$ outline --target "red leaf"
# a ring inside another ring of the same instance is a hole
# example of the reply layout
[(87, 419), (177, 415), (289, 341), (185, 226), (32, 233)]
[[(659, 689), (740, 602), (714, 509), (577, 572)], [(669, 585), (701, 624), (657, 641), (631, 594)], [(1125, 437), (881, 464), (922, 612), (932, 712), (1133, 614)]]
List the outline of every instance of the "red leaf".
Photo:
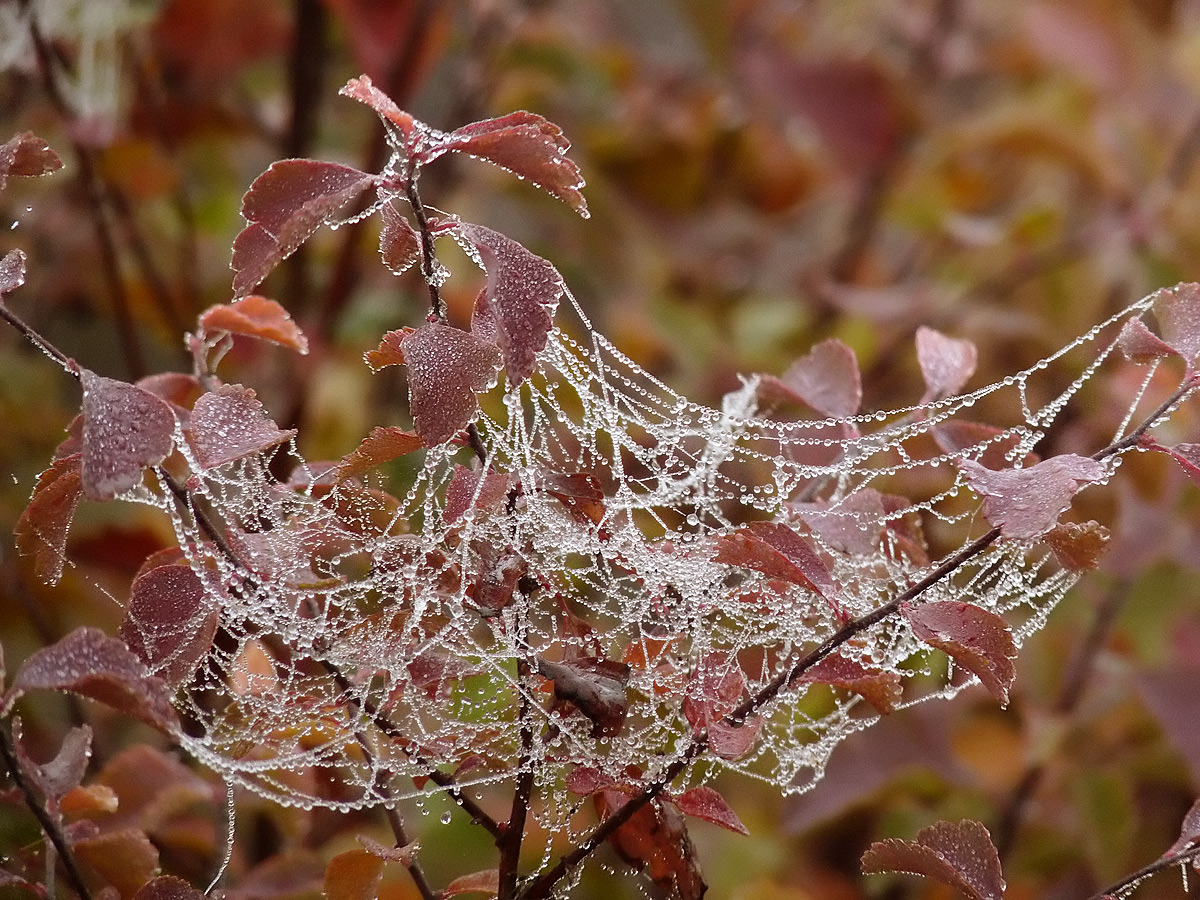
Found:
[(511, 385), (516, 385), (534, 372), (537, 354), (544, 348), (553, 323), (553, 316), (564, 289), (562, 278), (550, 263), (530, 252), (520, 244), (497, 232), (479, 225), (464, 224), (458, 229), (478, 250), (487, 274), (486, 300), (496, 331), (496, 342), (503, 353), (507, 377)]
[(946, 653), (960, 666), (975, 675), (1002, 705), (1008, 703), (1008, 690), (1015, 677), (1016, 647), (1007, 623), (999, 615), (975, 605), (957, 601), (935, 601), (915, 607), (905, 606), (903, 611), (917, 638)]
[(578, 766), (566, 777), (565, 786), (567, 790), (578, 795), (587, 796), (600, 790), (614, 787), (614, 782), (595, 767), (587, 766)]
[(33, 556), (35, 573), (48, 584), (56, 584), (61, 577), (65, 561), (65, 548), (69, 529), (82, 494), (81, 469), (81, 454), (75, 454), (57, 459), (39, 477), (28, 505), (19, 518), (14, 529), (15, 546), (20, 554)]
[(26, 258), (24, 252), (19, 249), (13, 249), (6, 254), (0, 262), (0, 296), (11, 292), (24, 284), (26, 276)]
[(134, 896), (132, 900), (205, 900), (205, 894), (192, 886), (182, 879), (175, 876), (160, 876), (142, 886)]
[(726, 652), (711, 652), (701, 659), (687, 686), (683, 709), (685, 716), (691, 725), (698, 730), (721, 722), (740, 702), (745, 691), (745, 675), (735, 661)]
[(812, 503), (791, 503), (788, 507), (833, 549), (839, 552), (857, 554), (870, 554), (876, 550), (885, 527), (885, 510), (882, 494), (868, 487), (836, 501), (819, 501)]
[(357, 448), (341, 460), (334, 468), (331, 473), (334, 479), (338, 481), (357, 476), (391, 460), (401, 457), (422, 447), (420, 436), (393, 426), (380, 426), (373, 429)]
[[(685, 819), (673, 805), (652, 801), (643, 806), (609, 836), (609, 842), (621, 857), (636, 870), (645, 870), (664, 895), (675, 900), (701, 900), (706, 890), (695, 857), (695, 850), (687, 832)], [(602, 790), (592, 795), (600, 819), (606, 819), (621, 809), (631, 798), (621, 790)]]
[(1118, 346), (1126, 357), (1131, 361), (1138, 364), (1145, 364), (1165, 357), (1179, 355), (1178, 351), (1166, 343), (1151, 331), (1142, 320), (1134, 318), (1126, 322), (1118, 337)]
[(510, 479), (507, 474), (488, 471), (487, 474), (456, 464), (452, 478), (446, 490), (446, 500), (443, 512), (443, 521), (448, 524), (457, 520), (470, 509), (490, 511), (499, 507), (506, 500), (510, 486)]
[(385, 333), (377, 349), (364, 353), (364, 360), (374, 373), (385, 367), (392, 365), (402, 365), (405, 361), (401, 345), (406, 338), (415, 331), (409, 327), (405, 327)]
[(1176, 461), (1187, 475), (1200, 486), (1200, 443), (1182, 443), (1169, 447), (1161, 445), (1151, 439), (1143, 439), (1142, 445), (1168, 454)]
[(23, 132), (13, 137), (0, 146), (0, 191), (6, 187), (8, 178), (16, 176), (35, 177), (51, 173), (62, 168), (63, 163), (55, 151), (43, 140), (30, 132)]
[(466, 331), (436, 323), (429, 323), (405, 336), (400, 343), (408, 371), (410, 407), (416, 430), (427, 446), (434, 447), (452, 439), (477, 417), (479, 409), (476, 394), (494, 387), (501, 360), (500, 350)]
[(367, 835), (360, 834), (355, 837), (366, 851), (384, 861), (398, 862), (406, 866), (411, 865), (414, 853), (419, 847), (415, 841), (401, 846), (392, 846), (379, 843)]
[(208, 469), (234, 461), (255, 453), (262, 453), (289, 440), (296, 434), (296, 430), (281, 431), (267, 415), (255, 392), (240, 385), (221, 385), (217, 391), (204, 394), (193, 407), (190, 425), (191, 446), (201, 467)]
[(673, 798), (675, 805), (687, 815), (696, 817), (744, 835), (748, 835), (749, 831), (719, 792), (709, 786), (700, 786), (688, 790)]
[(488, 617), (497, 615), (512, 604), (520, 581), (528, 572), (528, 562), (509, 545), (500, 547), (488, 541), (472, 541), (471, 546), (479, 561), (478, 579), (468, 588), (468, 595), (478, 608), (481, 615)]
[(156, 674), (174, 688), (188, 682), (211, 647), (219, 626), (219, 611), (208, 601), (203, 583), (189, 565), (174, 564), (160, 566), (141, 573), (133, 582), (126, 617), (118, 633), (133, 653)]
[(835, 337), (814, 346), (808, 355), (796, 360), (781, 378), (761, 375), (759, 385), (759, 397), (768, 401), (780, 399), (803, 403), (818, 412), (833, 418), (844, 418), (857, 414), (862, 398), (861, 378), (855, 353), (851, 348)]
[(159, 870), (159, 851), (141, 829), (123, 829), (104, 832), (72, 843), (72, 851), (84, 862), (103, 877), (107, 883), (118, 890), (121, 898), (132, 898)]
[(355, 848), (335, 855), (326, 866), (324, 878), (324, 893), (327, 900), (376, 900), (383, 872), (385, 861), (367, 850)]
[(1021, 469), (990, 470), (970, 459), (959, 460), (959, 465), (972, 489), (983, 498), (984, 513), (991, 524), (1000, 527), (1005, 537), (1016, 539), (1031, 539), (1039, 537), (1054, 527), (1062, 513), (1069, 508), (1073, 497), (1082, 484), (1099, 480), (1105, 476), (1105, 467), (1098, 461), (1072, 454), (1063, 454)]
[(916, 842), (894, 839), (873, 843), (860, 860), (864, 873), (903, 872), (927, 876), (958, 889), (972, 900), (1002, 900), (1005, 884), (998, 855), (985, 826), (972, 820), (964, 820), (958, 823), (939, 822), (918, 832)]
[(542, 475), (540, 485), (543, 490), (561, 502), (576, 520), (585, 524), (598, 525), (606, 516), (605, 496), (598, 478), (594, 474), (584, 472), (570, 473), (547, 472)]
[(901, 698), (902, 690), (898, 673), (868, 668), (856, 661), (835, 653), (821, 660), (792, 684), (817, 683), (830, 685), (858, 693), (869, 702), (882, 714), (890, 713)]
[(357, 100), (372, 108), (382, 119), (398, 127), (401, 133), (407, 140), (417, 131), (418, 124), (413, 117), (399, 108), (392, 99), (373, 85), (370, 77), (364, 75), (357, 78), (352, 78), (338, 93)]
[(170, 694), (164, 681), (148, 674), (145, 666), (120, 640), (106, 636), (98, 629), (83, 627), (73, 631), (54, 644), (34, 652), (19, 669), (13, 681), (13, 689), (22, 692), (35, 689), (70, 691), (102, 702), (169, 734), (176, 733), (180, 724), (170, 704)]
[(129, 383), (102, 377), (86, 369), (80, 369), (80, 377), (84, 391), (82, 411), (83, 417), (83, 435), (81, 476), (84, 495), (93, 500), (108, 500), (140, 483), (144, 467), (160, 464), (172, 449), (175, 418), (167, 403), (150, 393)]
[(248, 293), (281, 261), (290, 255), (322, 225), (335, 219), (342, 210), (376, 181), (375, 176), (347, 166), (308, 159), (289, 159), (276, 162), (254, 181), (242, 201), (242, 214), (249, 224), (235, 240), (233, 266), (235, 271), (234, 290), (238, 296)]
[(1171, 288), (1156, 291), (1153, 309), (1161, 330), (1163, 341), (1182, 356), (1190, 368), (1200, 350), (1200, 283), (1180, 283)]
[(977, 351), (974, 344), (967, 340), (951, 338), (933, 329), (922, 326), (917, 330), (916, 339), (918, 359), (926, 385), (926, 391), (921, 401), (922, 404), (954, 394), (960, 391), (975, 370), (977, 359)]
[(540, 116), (526, 111), (517, 111), (502, 117), (476, 122), (457, 129), (430, 148), (430, 159), (445, 152), (461, 152), (494, 163), (539, 187), (566, 203), (583, 216), (588, 216), (585, 200), (581, 192), (584, 182), (578, 166), (565, 155), (570, 145), (559, 127)]
[(499, 870), (494, 868), (476, 872), (456, 878), (440, 893), (444, 896), (453, 896), (464, 893), (484, 893), (494, 895), (498, 893), (499, 887)]
[(721, 721), (710, 722), (708, 726), (709, 744), (714, 754), (723, 759), (736, 760), (746, 755), (754, 745), (761, 730), (762, 722), (760, 717), (747, 717), (742, 724), (737, 726), (729, 725)]
[(308, 352), (307, 339), (282, 306), (277, 302), (258, 295), (248, 295), (231, 303), (212, 306), (200, 315), (199, 321), (201, 328), (208, 333), (221, 331), (248, 336), (280, 344), (304, 354)]
[(577, 657), (560, 664), (539, 658), (537, 662), (537, 672), (553, 682), (556, 701), (569, 701), (593, 722), (592, 737), (612, 736), (620, 732), (627, 714), (629, 702), (626, 691), (630, 674), (630, 666), (624, 662), (586, 657)]
[[(971, 456), (989, 469), (1006, 469), (1014, 463), (1008, 454), (1016, 448), (1020, 440), (1017, 435), (996, 427), (969, 421), (949, 420), (934, 425), (932, 435), (942, 451), (951, 455)], [(1036, 463), (1039, 458), (1034, 454), (1025, 454), (1020, 461), (1026, 466)]]
[(383, 225), (380, 235), (380, 252), (383, 262), (393, 274), (400, 275), (421, 258), (421, 247), (419, 237), (402, 214), (390, 202), (384, 204), (381, 209)]
[(826, 565), (808, 539), (783, 523), (755, 522), (718, 538), (715, 560), (722, 563), (753, 569), (773, 578), (779, 578), (804, 587), (817, 593), (834, 605), (837, 588)]
[(1108, 529), (1093, 520), (1083, 524), (1069, 523), (1060, 524), (1045, 535), (1045, 540), (1062, 566), (1071, 571), (1080, 571), (1095, 568), (1107, 548), (1110, 538)]

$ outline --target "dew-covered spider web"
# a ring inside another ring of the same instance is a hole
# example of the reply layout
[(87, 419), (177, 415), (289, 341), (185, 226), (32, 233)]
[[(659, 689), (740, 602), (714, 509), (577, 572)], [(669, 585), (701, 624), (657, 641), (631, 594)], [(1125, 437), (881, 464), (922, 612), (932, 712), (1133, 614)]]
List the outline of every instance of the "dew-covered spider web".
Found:
[[(140, 489), (134, 496), (161, 505), (175, 522), (183, 564), (201, 587), (170, 624), (131, 607), (124, 634), (150, 653), (155, 670), (176, 686), (186, 749), (226, 778), (286, 804), (352, 808), (422, 797), (449, 784), (486, 802), (524, 771), (535, 774), (531, 812), (550, 835), (586, 826), (576, 772), (619, 785), (650, 781), (686, 753), (699, 728), (708, 728), (709, 750), (691, 761), (671, 790), (702, 784), (724, 769), (741, 772), (793, 793), (815, 784), (837, 743), (878, 719), (879, 709), (952, 694), (975, 680), (917, 639), (903, 616), (890, 616), (838, 650), (866, 675), (797, 681), (742, 721), (724, 719), (849, 620), (868, 614), (909, 588), (990, 528), (962, 471), (964, 458), (998, 469), (1031, 465), (1043, 436), (1069, 404), (1086, 402), (1102, 366), (1130, 365), (1113, 352), (1121, 326), (1151, 309), (1145, 299), (1024, 372), (984, 388), (891, 411), (830, 418), (782, 400), (753, 375), (716, 410), (690, 402), (642, 370), (594, 330), (568, 293), (534, 375), (514, 390), (502, 384), (483, 397), (477, 427), (486, 469), (464, 440), (405, 454), (377, 471), (356, 473), (292, 456), (291, 474), (262, 452), (215, 464), (199, 459), (186, 426), (175, 437), (186, 461), (190, 502)], [(919, 600), (963, 600), (1004, 616), (1018, 644), (1037, 629), (1078, 576), (1038, 540), (998, 540), (929, 588)], [(1150, 368), (1115, 436), (1128, 432), (1152, 405)], [(769, 552), (779, 534), (792, 534), (807, 551)], [(1105, 461), (1102, 480), (1120, 460)]]

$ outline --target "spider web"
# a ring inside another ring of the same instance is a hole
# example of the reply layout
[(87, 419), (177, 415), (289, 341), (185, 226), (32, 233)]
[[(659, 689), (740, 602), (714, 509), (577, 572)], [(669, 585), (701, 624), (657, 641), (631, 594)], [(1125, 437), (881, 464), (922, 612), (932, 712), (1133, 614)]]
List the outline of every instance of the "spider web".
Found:
[[(190, 471), (191, 507), (143, 489), (135, 498), (161, 506), (171, 517), (186, 561), (204, 586), (204, 601), (180, 628), (188, 633), (220, 618), (212, 648), (177, 697), (187, 750), (226, 778), (285, 804), (347, 809), (423, 798), (440, 789), (431, 772), (453, 773), (457, 790), (483, 797), (527, 770), (535, 776), (534, 814), (550, 835), (583, 829), (582, 797), (566, 789), (570, 773), (587, 766), (617, 784), (655, 778), (686, 752), (695, 730), (695, 709), (708, 702), (717, 720), (853, 619), (879, 608), (990, 528), (957, 463), (964, 458), (1021, 466), (1069, 402), (1077, 401), (1113, 351), (1118, 328), (1150, 309), (1148, 297), (1029, 369), (973, 392), (903, 409), (836, 419), (775, 420), (762, 405), (759, 376), (750, 377), (716, 409), (693, 404), (645, 372), (594, 331), (569, 292), (532, 379), (487, 394), (477, 423), (491, 476), (465, 475), (470, 452), (454, 442), (402, 458), (397, 496), (298, 457), (288, 482), (276, 480), (263, 453), (207, 470), (196, 459), (182, 430), (175, 437)], [(741, 752), (701, 754), (678, 782), (693, 787), (728, 769), (796, 792), (815, 784), (836, 744), (879, 717), (858, 693), (825, 684), (796, 684), (759, 709)], [(1038, 628), (1076, 578), (1040, 542), (1003, 540), (992, 545), (926, 591), (922, 600), (963, 600), (1005, 616), (1018, 644)], [(917, 640), (903, 617), (893, 616), (856, 637), (842, 651), (876, 672), (895, 674), (903, 690), (897, 705), (952, 695), (975, 679)], [(836, 586), (834, 598), (721, 558), (718, 541), (751, 521), (785, 522), (812, 542)], [(565, 665), (577, 689), (623, 708), (614, 721), (589, 713), (591, 697), (554, 700)], [(975, 439), (946, 450), (946, 429), (987, 418), (994, 430), (958, 429)], [(197, 521), (196, 509), (220, 524), (229, 546), (220, 549)], [(1151, 382), (1147, 376), (1117, 432), (1126, 431)], [(131, 619), (148, 641), (161, 626)], [(522, 736), (522, 709), (536, 724)]]

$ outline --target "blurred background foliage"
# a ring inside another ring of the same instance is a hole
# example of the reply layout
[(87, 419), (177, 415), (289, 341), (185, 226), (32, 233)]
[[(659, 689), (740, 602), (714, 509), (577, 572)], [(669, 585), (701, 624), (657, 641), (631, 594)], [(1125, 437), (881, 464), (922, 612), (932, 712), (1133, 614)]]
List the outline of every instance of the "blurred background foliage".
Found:
[[(335, 94), (346, 79), (364, 72), (421, 119), (443, 129), (524, 107), (562, 125), (588, 180), (589, 220), (476, 161), (446, 157), (422, 181), (425, 202), (503, 231), (554, 262), (597, 327), (638, 363), (691, 398), (716, 404), (744, 372), (780, 372), (817, 340), (837, 335), (859, 354), (868, 407), (908, 406), (921, 396), (911, 336), (922, 323), (979, 344), (978, 386), (1029, 365), (1154, 288), (1200, 277), (1200, 5), (1196, 0), (521, 0), (0, 0), (0, 140), (26, 128), (49, 140), (68, 165), (51, 179), (13, 181), (0, 197), (0, 250), (25, 249), (31, 276), (11, 304), (66, 352), (100, 373), (123, 378), (186, 367), (181, 336), (204, 307), (230, 299), (228, 260), (242, 192), (273, 159), (305, 155), (377, 169), (387, 156), (375, 116)], [(840, 747), (822, 784), (798, 799), (751, 781), (722, 785), (753, 836), (741, 839), (700, 823), (692, 828), (713, 896), (740, 900), (946, 897), (947, 889), (909, 879), (861, 878), (856, 860), (872, 839), (911, 836), (935, 819), (980, 818), (1002, 846), (1011, 898), (1080, 898), (1160, 855), (1200, 786), (1200, 597), (1196, 585), (1198, 496), (1166, 458), (1129, 461), (1116, 488), (1084, 494), (1083, 512), (1112, 524), (1117, 538), (1104, 566), (1074, 591), (1022, 654), (1013, 702), (1001, 711), (983, 691), (897, 713)], [(284, 304), (307, 332), (314, 351), (298, 360), (261, 343), (236, 346), (225, 376), (254, 386), (283, 427), (299, 426), (308, 459), (340, 458), (374, 425), (407, 423), (400, 375), (371, 376), (360, 357), (385, 330), (422, 320), (424, 287), (378, 265), (372, 223), (323, 232), (260, 289)], [(21, 706), (27, 742), (50, 757), (70, 722), (88, 721), (98, 732), (90, 777), (122, 798), (109, 830), (135, 823), (151, 837), (162, 867), (204, 885), (222, 855), (224, 789), (103, 708), (43, 696)], [(82, 623), (115, 631), (131, 577), (146, 554), (172, 541), (163, 522), (128, 506), (85, 506), (71, 538), (72, 565), (58, 589), (42, 587), (8, 545), (0, 545), (0, 639), (10, 666)], [(379, 824), (369, 816), (281, 809), (243, 797), (228, 884), (234, 897), (318, 896), (325, 861)], [(75, 385), (6, 329), (0, 338), (0, 523), (12, 525), (79, 403)], [(1107, 443), (1138, 383), (1117, 378), (1094, 390), (1049, 436), (1044, 452), (1091, 451)], [(485, 840), (460, 821), (443, 828), (434, 803), (416, 823), (434, 882), (493, 864)], [(449, 253), (451, 309), (467, 311), (482, 277)], [(33, 819), (0, 814), (0, 855), (36, 838)], [(613, 880), (597, 869), (585, 877), (578, 896), (614, 897)], [(1180, 897), (1179, 877), (1167, 874), (1143, 887), (1138, 897)], [(414, 897), (405, 872), (394, 866), (381, 897)], [(1173, 419), (1174, 438), (1197, 441), (1196, 415)]]

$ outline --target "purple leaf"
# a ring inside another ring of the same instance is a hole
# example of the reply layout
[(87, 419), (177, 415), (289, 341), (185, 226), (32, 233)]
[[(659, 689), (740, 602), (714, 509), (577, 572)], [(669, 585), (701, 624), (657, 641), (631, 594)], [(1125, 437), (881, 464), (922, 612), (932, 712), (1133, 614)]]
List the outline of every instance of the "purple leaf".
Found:
[(749, 831), (719, 792), (709, 786), (699, 786), (688, 790), (673, 798), (675, 805), (687, 815), (707, 821), (743, 835), (749, 835)]
[(856, 661), (835, 653), (822, 660), (791, 684), (817, 683), (842, 688), (857, 693), (869, 702), (882, 714), (891, 713), (901, 698), (902, 690), (899, 676), (894, 672), (868, 668)]
[(0, 190), (5, 189), (9, 176), (36, 177), (51, 173), (62, 168), (63, 163), (55, 151), (51, 149), (45, 141), (30, 132), (22, 132), (0, 145)]
[(870, 488), (860, 490), (837, 501), (798, 502), (788, 504), (791, 511), (836, 551), (854, 554), (869, 554), (875, 551), (885, 528), (885, 509), (882, 494)]
[(496, 342), (503, 353), (507, 377), (511, 385), (518, 384), (535, 371), (537, 354), (544, 348), (553, 323), (553, 316), (564, 289), (562, 278), (551, 264), (500, 233), (479, 225), (463, 224), (459, 231), (478, 249), (487, 274), (486, 300), (495, 326)]
[(91, 754), (92, 729), (84, 724), (68, 731), (58, 752), (53, 759), (42, 765), (35, 763), (27, 754), (23, 743), (19, 738), (19, 729), (14, 728), (14, 748), (25, 772), (34, 782), (45, 798), (52, 813), (61, 812), (59, 801), (82, 782)]
[(718, 538), (715, 561), (752, 569), (773, 578), (779, 578), (802, 586), (819, 594), (836, 607), (835, 599), (838, 592), (828, 568), (808, 538), (783, 523), (755, 522)]
[(384, 204), (381, 209), (383, 225), (380, 235), (380, 252), (383, 262), (393, 274), (400, 275), (420, 259), (421, 251), (419, 237), (402, 214), (390, 202)]
[(1131, 361), (1138, 364), (1145, 364), (1165, 357), (1179, 355), (1177, 350), (1166, 343), (1151, 331), (1141, 319), (1132, 319), (1123, 326), (1118, 338), (1118, 345), (1124, 355)]
[(455, 130), (430, 148), (428, 160), (447, 152), (461, 152), (493, 163), (536, 185), (567, 204), (585, 218), (588, 214), (585, 200), (581, 192), (584, 182), (578, 166), (565, 155), (571, 145), (559, 127), (540, 116), (526, 111), (517, 111), (501, 117), (473, 123)]
[(24, 252), (19, 249), (15, 249), (8, 252), (0, 262), (0, 297), (18, 288), (24, 284), (26, 275), (26, 258)]
[(173, 447), (174, 414), (167, 403), (147, 391), (128, 383), (99, 376), (87, 369), (80, 369), (80, 378), (83, 386), (82, 483), (84, 495), (93, 500), (108, 500), (140, 483), (144, 468), (161, 463)]
[(715, 650), (703, 657), (689, 680), (683, 706), (685, 717), (694, 728), (701, 729), (719, 723), (736, 708), (743, 696), (746, 686), (745, 675), (730, 654)]
[(968, 340), (951, 338), (933, 329), (923, 326), (917, 330), (916, 339), (918, 359), (926, 385), (926, 391), (921, 400), (922, 404), (954, 394), (961, 390), (975, 370), (977, 358), (977, 352), (974, 344)]
[(347, 166), (308, 159), (289, 159), (276, 162), (254, 181), (242, 201), (242, 213), (249, 226), (235, 239), (233, 265), (235, 271), (234, 290), (238, 296), (244, 295), (265, 278), (272, 268), (292, 253), (323, 224), (332, 220), (376, 180), (375, 176)]
[(1144, 438), (1140, 445), (1166, 453), (1173, 458), (1192, 481), (1200, 485), (1200, 443), (1181, 443), (1169, 447), (1159, 444), (1151, 438)]
[(960, 666), (978, 677), (981, 683), (1004, 705), (1008, 703), (1008, 690), (1015, 677), (1016, 646), (1007, 623), (999, 615), (975, 605), (957, 601), (935, 601), (915, 607), (905, 606), (903, 612), (918, 639), (946, 653)]
[(198, 462), (206, 469), (225, 464), (255, 453), (262, 453), (290, 439), (296, 434), (296, 430), (281, 431), (268, 416), (253, 390), (239, 385), (221, 385), (217, 391), (207, 393), (197, 400), (192, 412), (190, 426), (190, 442)]
[(972, 900), (1002, 900), (1005, 884), (998, 854), (985, 827), (974, 820), (964, 820), (958, 823), (939, 822), (918, 832), (916, 841), (893, 839), (873, 843), (861, 858), (861, 866), (864, 873), (901, 872), (926, 876), (956, 888)]
[(1179, 353), (1190, 367), (1200, 350), (1200, 283), (1181, 283), (1173, 287), (1156, 291), (1153, 310), (1158, 321), (1164, 342)]
[(593, 722), (592, 737), (612, 736), (620, 732), (626, 718), (629, 703), (626, 691), (631, 671), (629, 664), (612, 660), (589, 657), (578, 657), (559, 663), (537, 658), (537, 673), (552, 681), (556, 702), (568, 701)]
[(111, 706), (168, 734), (178, 731), (179, 723), (170, 701), (170, 692), (162, 680), (149, 674), (144, 664), (118, 639), (109, 637), (95, 628), (82, 627), (73, 631), (54, 644), (33, 653), (19, 669), (13, 681), (12, 690), (24, 692), (35, 689), (70, 691)]
[(476, 394), (493, 388), (501, 361), (501, 354), (498, 348), (468, 332), (438, 323), (429, 323), (403, 337), (399, 344), (408, 370), (410, 408), (416, 431), (428, 447), (437, 446), (453, 438), (475, 419), (479, 410)]
[[(939, 423), (932, 428), (932, 434), (940, 449), (947, 454), (973, 456), (988, 469), (1004, 469), (1013, 465), (1009, 454), (1016, 449), (1020, 439), (1017, 435), (996, 427), (975, 422), (955, 419)], [(1021, 460), (1022, 464), (1028, 466), (1038, 462), (1036, 454), (1024, 454)]]
[(498, 546), (489, 541), (478, 540), (470, 542), (479, 563), (477, 579), (470, 586), (467, 593), (484, 617), (495, 616), (512, 604), (521, 579), (528, 573), (528, 562), (510, 545)]
[(984, 512), (990, 524), (1001, 527), (1003, 536), (1014, 539), (1032, 539), (1041, 536), (1055, 526), (1060, 515), (1069, 508), (1073, 497), (1082, 484), (1098, 481), (1105, 476), (1105, 467), (1098, 461), (1072, 454), (1063, 454), (1021, 469), (990, 470), (972, 460), (960, 460), (959, 465), (972, 489), (983, 498)]
[(858, 412), (862, 398), (861, 378), (855, 353), (851, 348), (836, 338), (831, 338), (814, 346), (810, 353), (794, 362), (781, 378), (761, 375), (759, 385), (759, 397), (764, 400), (788, 400), (802, 403), (824, 415), (835, 418), (846, 418)]
[(219, 611), (208, 602), (204, 585), (189, 565), (171, 563), (142, 572), (133, 582), (126, 617), (118, 633), (133, 652), (156, 674), (174, 688), (188, 682), (211, 647), (219, 626)]
[(15, 544), (19, 553), (33, 556), (35, 573), (47, 583), (55, 584), (60, 580), (65, 562), (65, 548), (69, 529), (82, 494), (81, 467), (81, 454), (73, 454), (55, 460), (53, 464), (39, 476), (28, 505), (21, 515), (14, 529)]

